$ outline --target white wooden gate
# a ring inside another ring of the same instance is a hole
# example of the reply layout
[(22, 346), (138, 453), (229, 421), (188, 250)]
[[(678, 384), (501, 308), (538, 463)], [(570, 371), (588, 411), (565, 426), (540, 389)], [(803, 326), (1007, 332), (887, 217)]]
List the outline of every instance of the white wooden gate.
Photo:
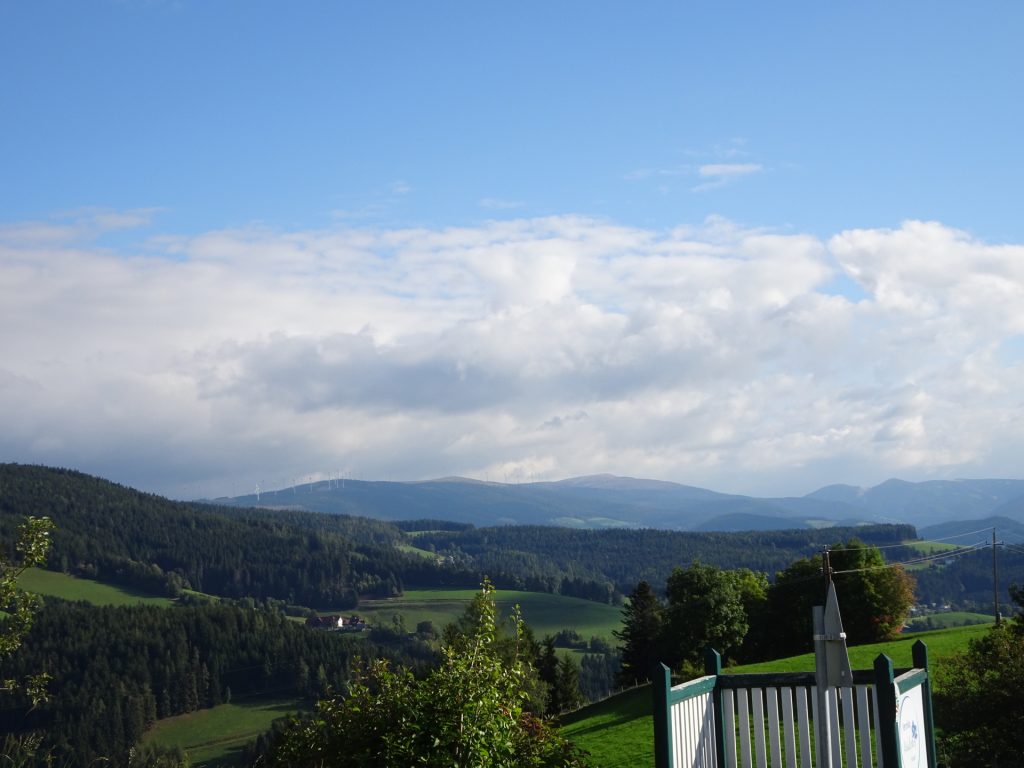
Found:
[[(915, 667), (896, 676), (889, 658), (880, 655), (872, 670), (853, 670), (852, 685), (829, 688), (826, 699), (830, 714), (829, 755), (821, 755), (821, 742), (813, 725), (821, 718), (814, 673), (748, 674), (721, 674), (719, 654), (710, 652), (705, 677), (672, 686), (668, 668), (663, 666), (653, 685), (656, 768), (843, 768), (923, 768), (936, 767), (926, 646), (918, 640), (913, 649)], [(901, 741), (901, 722), (912, 714), (921, 721), (913, 731), (922, 735), (918, 742), (908, 741), (906, 727)], [(897, 701), (914, 703), (915, 711)]]

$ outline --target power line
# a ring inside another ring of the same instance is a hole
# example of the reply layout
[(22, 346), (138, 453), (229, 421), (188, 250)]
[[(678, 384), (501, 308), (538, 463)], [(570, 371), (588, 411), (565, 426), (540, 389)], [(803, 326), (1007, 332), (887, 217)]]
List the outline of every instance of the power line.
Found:
[(828, 552), (839, 552), (856, 551), (861, 550), (867, 547), (880, 550), (901, 547), (908, 547), (912, 545), (900, 542), (895, 544), (885, 545), (880, 545), (866, 544), (865, 546), (857, 547), (829, 548)]
[(945, 537), (928, 540), (919, 540), (925, 543), (937, 542), (941, 542), (972, 535), (985, 532), (993, 531), (994, 527), (990, 526), (985, 528), (979, 529), (975, 531), (961, 533)]
[(990, 546), (988, 542), (980, 542), (973, 545), (954, 550), (936, 553), (905, 561), (874, 566), (868, 566), (863, 568), (842, 570), (833, 572), (837, 575), (841, 574), (863, 572), (911, 565), (915, 565), (953, 557), (957, 557), (977, 551)]
[[(938, 543), (994, 530), (994, 527), (987, 527), (974, 531), (961, 533), (949, 536), (932, 539), (919, 539), (909, 542), (903, 542), (887, 545), (866, 545), (875, 549), (882, 550), (903, 547), (912, 547), (916, 544)], [(837, 552), (856, 551), (864, 547), (843, 547), (841, 548), (829, 548), (829, 552)]]

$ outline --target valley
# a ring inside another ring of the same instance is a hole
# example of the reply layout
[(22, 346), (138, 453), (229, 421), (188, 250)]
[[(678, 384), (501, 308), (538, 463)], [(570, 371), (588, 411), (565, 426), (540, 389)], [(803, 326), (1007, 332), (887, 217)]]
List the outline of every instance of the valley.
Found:
[[(979, 543), (979, 527), (994, 518), (937, 523), (935, 539), (923, 540), (911, 525), (893, 524), (729, 531), (688, 531), (622, 527), (596, 529), (533, 525), (488, 525), (440, 518), (440, 508), (414, 505), (416, 517), (392, 521), (306, 510), (174, 502), (68, 470), (0, 464), (0, 529), (6, 539), (29, 511), (50, 516), (56, 525), (48, 565), (22, 574), (20, 587), (43, 597), (44, 605), (23, 650), (5, 664), (4, 673), (18, 674), (46, 662), (53, 670), (52, 704), (20, 716), (18, 728), (53, 728), (56, 706), (74, 727), (53, 746), (75, 760), (114, 753), (136, 742), (148, 750), (186, 749), (193, 759), (215, 765), (237, 764), (247, 744), (285, 712), (306, 710), (327, 691), (344, 686), (357, 659), (383, 658), (421, 672), (434, 666), (444, 628), (465, 615), (485, 575), (496, 584), (496, 609), (507, 618), (517, 605), (535, 641), (559, 637), (556, 658), (567, 660), (596, 700), (615, 687), (617, 633), (624, 628), (623, 598), (642, 580), (662, 596), (671, 571), (699, 562), (713, 568), (775, 575), (799, 560), (820, 556), (821, 549), (855, 539), (883, 553), (887, 563), (911, 562), (919, 601), (954, 608), (912, 617), (910, 627), (929, 628), (984, 621), (991, 602), (991, 548)], [(625, 740), (620, 728), (650, 735), (636, 699), (626, 697), (593, 705), (593, 721), (566, 720), (565, 732), (598, 754), (600, 740)], [(1006, 534), (999, 547), (1002, 604), (1009, 604), (1008, 583), (1024, 580), (1024, 558), (1016, 550), (1014, 520), (996, 517)], [(304, 619), (315, 614), (357, 614), (368, 622), (368, 633), (335, 633), (306, 628)], [(980, 625), (931, 633), (937, 655), (958, 648), (985, 628)], [(577, 499), (599, 493), (586, 478), (560, 491)], [(628, 490), (648, 494), (685, 493), (656, 484)], [(809, 664), (807, 657), (765, 663), (772, 669)], [(617, 481), (602, 478), (618, 494), (626, 493)], [(115, 711), (119, 726), (103, 728)], [(898, 656), (906, 642), (890, 646)], [(699, 489), (684, 491), (706, 500)]]

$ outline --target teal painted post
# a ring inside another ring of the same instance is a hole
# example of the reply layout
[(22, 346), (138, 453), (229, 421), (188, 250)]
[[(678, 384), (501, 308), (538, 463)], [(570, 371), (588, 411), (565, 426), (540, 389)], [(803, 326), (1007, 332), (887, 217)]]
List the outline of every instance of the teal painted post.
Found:
[(922, 697), (927, 739), (928, 761), (930, 768), (937, 768), (938, 764), (935, 737), (935, 730), (931, 691), (931, 675), (929, 664), (928, 650), (926, 644), (919, 639), (912, 647), (912, 658), (914, 667), (923, 669), (928, 673), (926, 681), (922, 685)]
[(896, 716), (897, 697), (894, 681), (894, 672), (892, 660), (884, 654), (879, 654), (874, 663), (876, 700), (878, 705), (882, 764), (885, 768), (901, 768), (901, 758)]
[(714, 733), (715, 744), (718, 766), (725, 766), (725, 762), (724, 703), (723, 691), (717, 684), (721, 671), (721, 657), (719, 653), (709, 646), (705, 653), (705, 674), (715, 676), (715, 686), (712, 695), (715, 728)]
[(653, 704), (655, 768), (672, 768), (672, 740), (670, 710), (671, 672), (669, 668), (663, 664), (658, 664), (652, 671), (652, 680), (651, 684)]

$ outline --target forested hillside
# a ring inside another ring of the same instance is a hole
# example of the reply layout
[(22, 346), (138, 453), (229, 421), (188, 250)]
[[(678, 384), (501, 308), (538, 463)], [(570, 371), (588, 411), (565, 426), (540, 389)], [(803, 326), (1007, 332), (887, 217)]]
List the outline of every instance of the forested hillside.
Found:
[(35, 708), (9, 698), (0, 712), (0, 731), (11, 733), (41, 730), (57, 765), (87, 765), (101, 757), (115, 765), (128, 764), (128, 752), (148, 726), (159, 718), (208, 707), (236, 698), (267, 693), (305, 697), (311, 702), (331, 688), (339, 690), (348, 679), (352, 657), (389, 657), (413, 669), (424, 669), (434, 663), (434, 651), (412, 638), (392, 638), (388, 646), (335, 633), (311, 631), (276, 612), (228, 605), (167, 608), (147, 607), (99, 607), (53, 600), (46, 604), (20, 651), (0, 668), (0, 679), (45, 670), (52, 677), (48, 701)]
[(700, 533), (651, 530), (626, 530), (592, 531), (533, 526), (514, 526), (421, 533), (416, 539), (419, 546), (429, 547), (483, 571), (507, 571), (539, 574), (535, 579), (526, 579), (525, 588), (546, 591), (552, 580), (568, 572), (581, 581), (606, 579), (621, 593), (626, 594), (641, 580), (654, 584), (662, 582), (675, 566), (688, 565), (695, 560), (725, 568), (747, 568), (773, 575), (797, 559), (818, 553), (824, 546), (855, 536), (869, 545), (891, 545), (916, 536), (913, 527), (902, 524), (814, 530), (767, 531), (734, 533)]
[(48, 516), (56, 523), (49, 568), (153, 591), (175, 594), (184, 587), (226, 597), (271, 597), (308, 606), (354, 607), (360, 594), (387, 596), (401, 590), (403, 576), (426, 584), (455, 582), (466, 587), (479, 582), (475, 574), (461, 574), (440, 567), (435, 561), (403, 553), (393, 545), (403, 536), (397, 528), (371, 520), (285, 511), (236, 510), (191, 503), (174, 502), (73, 471), (18, 465), (0, 465), (0, 537), (9, 542), (17, 525), (28, 515)]

